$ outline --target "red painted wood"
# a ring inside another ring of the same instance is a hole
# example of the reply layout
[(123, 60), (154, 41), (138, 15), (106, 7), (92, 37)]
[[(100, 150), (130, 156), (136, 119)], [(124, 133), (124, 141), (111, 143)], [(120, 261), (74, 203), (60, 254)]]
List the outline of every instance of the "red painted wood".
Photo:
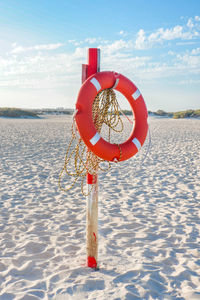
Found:
[[(100, 49), (94, 48), (89, 48), (88, 51), (88, 64), (83, 64), (82, 67), (82, 83), (83, 83), (92, 75), (100, 71)], [(88, 256), (87, 261), (87, 266), (93, 268), (97, 268), (97, 262), (95, 258), (95, 257)], [(88, 173), (87, 176), (87, 184), (97, 184), (97, 175), (93, 175)], [(94, 232), (93, 234), (95, 238), (95, 243), (96, 241), (96, 236)]]
[(90, 256), (89, 255), (87, 262), (88, 267), (95, 268), (97, 268), (97, 263), (95, 258)]
[(82, 67), (82, 82), (83, 84), (85, 80), (92, 75), (98, 72), (100, 72), (100, 49), (96, 48), (89, 48), (88, 51), (88, 64), (83, 64)]
[(88, 173), (87, 176), (87, 184), (96, 184), (97, 180), (97, 175), (93, 175)]
[(83, 84), (86, 80), (88, 76), (87, 75), (88, 65), (86, 64), (82, 64), (82, 82)]
[(95, 48), (89, 48), (88, 53), (88, 77), (89, 77), (94, 74), (100, 71), (100, 53), (99, 49)]

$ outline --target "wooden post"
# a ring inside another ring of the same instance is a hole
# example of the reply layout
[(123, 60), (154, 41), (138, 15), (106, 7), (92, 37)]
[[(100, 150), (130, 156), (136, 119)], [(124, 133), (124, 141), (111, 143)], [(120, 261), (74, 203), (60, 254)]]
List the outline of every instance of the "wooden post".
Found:
[[(86, 236), (87, 258), (87, 266), (93, 268), (97, 268), (98, 250), (98, 175), (92, 175), (88, 173), (87, 176), (87, 180), (88, 190), (89, 194), (87, 198), (86, 225)], [(100, 49), (94, 48), (89, 48), (88, 53), (88, 65), (82, 65), (82, 83), (89, 77), (94, 74), (100, 71)]]
[(88, 190), (89, 194), (87, 197), (87, 201), (86, 222), (86, 236), (87, 258), (87, 266), (93, 268), (97, 268), (98, 252), (98, 180), (97, 176), (98, 175), (94, 176), (90, 174), (87, 174), (87, 178)]

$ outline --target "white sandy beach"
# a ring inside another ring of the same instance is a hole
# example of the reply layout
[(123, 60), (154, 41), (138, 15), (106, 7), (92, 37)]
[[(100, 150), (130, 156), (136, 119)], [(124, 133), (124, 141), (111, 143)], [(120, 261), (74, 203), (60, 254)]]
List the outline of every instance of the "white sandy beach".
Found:
[(58, 176), (63, 165), (65, 153), (70, 136), (71, 116), (52, 116), (41, 119), (0, 119), (0, 289), (0, 300), (73, 299), (123, 300), (140, 299), (200, 299), (200, 120), (190, 119), (175, 120), (164, 118), (149, 118), (152, 142), (151, 151), (141, 167), (140, 162), (145, 154), (146, 144), (139, 154), (128, 161), (113, 165), (109, 173), (100, 173), (99, 181), (99, 271), (86, 268), (86, 247), (85, 236), (86, 202), (78, 184), (66, 194), (58, 190)]

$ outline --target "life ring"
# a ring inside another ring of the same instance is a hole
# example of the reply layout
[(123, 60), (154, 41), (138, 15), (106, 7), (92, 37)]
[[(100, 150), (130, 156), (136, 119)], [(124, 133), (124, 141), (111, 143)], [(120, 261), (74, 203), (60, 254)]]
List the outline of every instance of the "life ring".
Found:
[[(99, 72), (89, 77), (83, 84), (79, 92), (76, 104), (76, 111), (75, 120), (81, 137), (88, 148), (97, 156), (107, 161), (126, 160), (133, 156), (137, 153), (144, 143), (148, 132), (148, 125), (147, 121), (148, 115), (147, 109), (143, 98), (140, 92), (134, 84), (129, 79), (122, 75), (111, 71), (105, 71), (103, 72)], [(94, 99), (100, 91), (109, 88), (113, 88), (122, 93), (129, 102), (135, 117), (135, 124), (129, 137), (124, 143), (118, 145), (116, 144), (112, 144), (104, 140), (97, 131), (94, 124), (92, 114), (92, 107)]]

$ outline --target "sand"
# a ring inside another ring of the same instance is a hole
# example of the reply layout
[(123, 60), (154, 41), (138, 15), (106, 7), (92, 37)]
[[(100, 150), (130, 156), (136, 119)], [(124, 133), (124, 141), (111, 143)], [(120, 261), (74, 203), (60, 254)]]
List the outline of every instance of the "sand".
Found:
[(189, 119), (177, 120), (162, 118), (149, 118), (152, 144), (151, 151), (144, 163), (140, 165), (148, 144), (146, 144), (141, 152), (129, 161), (114, 165), (109, 173), (100, 173), (99, 181), (99, 270), (95, 271), (86, 267), (85, 231), (86, 201), (77, 185), (66, 194), (58, 190), (58, 176), (64, 161), (64, 155), (70, 135), (71, 116), (51, 116), (39, 120), (27, 119), (0, 119), (0, 166), (1, 170), (0, 191), (0, 300), (71, 299), (127, 299), (200, 299), (200, 120)]

